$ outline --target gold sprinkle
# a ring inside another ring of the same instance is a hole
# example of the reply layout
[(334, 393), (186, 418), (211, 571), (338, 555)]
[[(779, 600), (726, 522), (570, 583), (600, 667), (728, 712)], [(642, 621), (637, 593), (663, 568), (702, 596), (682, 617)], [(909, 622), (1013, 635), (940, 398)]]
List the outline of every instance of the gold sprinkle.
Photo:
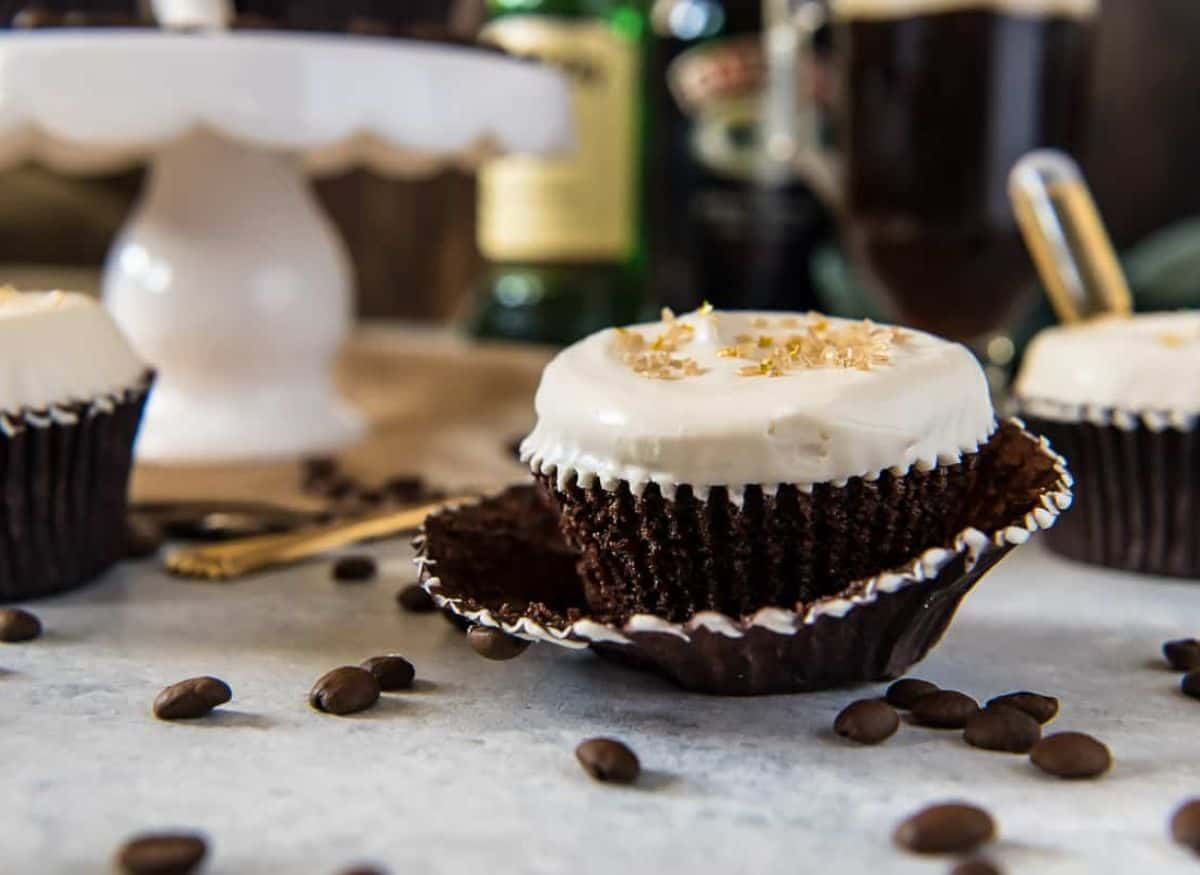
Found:
[(769, 320), (763, 317), (757, 317), (752, 321), (752, 325), (757, 328), (766, 328), (770, 326)]
[(735, 358), (740, 357), (740, 349), (736, 346), (727, 346), (718, 350), (718, 357), (725, 358)]
[(790, 329), (798, 327), (800, 323), (796, 317), (786, 317), (779, 322), (781, 327)]
[(736, 343), (740, 344), (753, 343), (754, 341), (754, 336), (747, 334), (740, 334), (734, 337)]
[(698, 315), (705, 316), (709, 315), (714, 312), (714, 308), (712, 304), (706, 300), (696, 312)]
[(757, 346), (761, 349), (771, 349), (774, 345), (774, 341), (772, 337), (768, 335), (762, 335), (757, 340)]
[(1159, 335), (1159, 339), (1162, 344), (1168, 347), (1175, 348), (1181, 347), (1185, 345), (1187, 341), (1185, 337), (1173, 332), (1165, 332)]

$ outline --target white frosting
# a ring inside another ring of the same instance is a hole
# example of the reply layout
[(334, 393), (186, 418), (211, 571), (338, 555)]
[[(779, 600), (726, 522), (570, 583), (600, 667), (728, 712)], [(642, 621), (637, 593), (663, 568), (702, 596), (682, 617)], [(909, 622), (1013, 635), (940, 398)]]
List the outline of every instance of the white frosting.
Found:
[[(904, 331), (886, 361), (864, 370), (829, 367), (793, 369), (778, 377), (740, 375), (747, 362), (718, 354), (740, 335), (783, 337), (797, 332), (817, 316), (724, 312), (683, 316), (679, 321), (693, 327), (692, 339), (677, 354), (694, 359), (701, 373), (672, 381), (638, 376), (622, 358), (621, 336), (615, 329), (604, 330), (563, 351), (546, 367), (536, 399), (538, 424), (522, 445), (522, 456), (536, 471), (555, 472), (561, 486), (577, 475), (582, 486), (598, 481), (609, 490), (625, 479), (637, 493), (652, 481), (670, 498), (678, 485), (689, 484), (703, 496), (712, 486), (727, 486), (736, 500), (745, 485), (759, 484), (769, 491), (779, 484), (843, 483), (853, 477), (874, 477), (884, 470), (904, 471), (957, 462), (989, 438), (996, 425), (986, 381), (976, 359), (963, 347), (920, 332)], [(650, 341), (665, 328), (660, 322), (632, 328)], [(829, 318), (828, 325), (838, 330), (860, 324)]]
[(1098, 12), (1098, 0), (833, 0), (834, 15), (839, 18), (870, 19), (894, 19), (959, 11), (980, 10), (1029, 17), (1092, 17)]
[(227, 28), (233, 17), (233, 3), (229, 0), (152, 0), (152, 8), (155, 18), (162, 27), (181, 29), (202, 29), (217, 30)]
[(1040, 332), (1028, 349), (1015, 390), (1023, 411), (1059, 420), (1103, 419), (1123, 427), (1133, 427), (1138, 418), (1147, 419), (1150, 427), (1185, 426), (1200, 412), (1200, 310), (1136, 316), (1128, 319), (1103, 319), (1072, 326), (1059, 326)]
[(86, 296), (61, 292), (21, 293), (0, 289), (0, 411), (14, 414), (23, 410), (44, 410), (52, 406), (95, 399), (136, 387), (149, 368), (137, 357), (104, 308)]

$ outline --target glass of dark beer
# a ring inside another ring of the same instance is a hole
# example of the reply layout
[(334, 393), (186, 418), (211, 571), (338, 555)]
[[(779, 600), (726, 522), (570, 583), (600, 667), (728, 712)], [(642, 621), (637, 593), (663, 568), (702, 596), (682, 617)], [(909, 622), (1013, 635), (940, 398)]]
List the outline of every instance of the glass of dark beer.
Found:
[(1096, 0), (830, 0), (836, 80), (835, 129), (841, 160), (843, 233), (859, 274), (899, 321), (968, 343), (977, 343), (1007, 328), (1035, 279), (1007, 195), (1008, 172), (1025, 153), (1044, 146), (1077, 152), (1084, 127), (1091, 26), (1096, 14)]

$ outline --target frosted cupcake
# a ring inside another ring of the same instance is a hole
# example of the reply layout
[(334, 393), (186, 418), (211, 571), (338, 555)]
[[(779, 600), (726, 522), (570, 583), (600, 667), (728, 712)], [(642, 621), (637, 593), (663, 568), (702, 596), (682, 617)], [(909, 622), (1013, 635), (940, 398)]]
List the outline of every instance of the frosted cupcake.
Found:
[(153, 376), (99, 305), (83, 296), (58, 292), (24, 294), (0, 289), (0, 601), (27, 599), (67, 590), (97, 576), (124, 554), (126, 497), (134, 439)]
[(1068, 460), (1078, 481), (1076, 507), (1051, 534), (1048, 545), (1069, 557), (1132, 571), (1188, 577), (1200, 577), (1200, 445), (1195, 437), (1200, 411), (1200, 312), (1181, 312), (1099, 320), (1045, 330), (1030, 345), (1015, 391), (1022, 416), (1036, 429), (1046, 434)]
[(850, 581), (869, 577), (950, 540), (963, 526), (969, 496), (976, 495), (979, 452), (998, 430), (985, 378), (975, 358), (963, 347), (919, 332), (816, 315), (700, 312), (676, 319), (668, 311), (660, 323), (599, 332), (561, 353), (545, 370), (536, 400), (537, 426), (522, 446), (522, 455), (558, 509), (567, 541), (579, 552), (588, 606), (615, 616), (644, 612), (677, 621), (704, 610), (739, 616), (766, 606), (793, 606), (836, 592)]

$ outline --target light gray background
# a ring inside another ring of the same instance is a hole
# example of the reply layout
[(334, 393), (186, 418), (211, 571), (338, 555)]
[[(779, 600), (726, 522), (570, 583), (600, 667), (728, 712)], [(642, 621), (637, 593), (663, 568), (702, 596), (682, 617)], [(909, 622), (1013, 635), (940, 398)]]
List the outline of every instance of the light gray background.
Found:
[[(878, 688), (789, 697), (720, 699), (682, 693), (664, 681), (542, 644), (511, 664), (485, 663), (439, 616), (407, 616), (395, 608), (394, 594), (413, 574), (403, 546), (384, 547), (386, 576), (368, 585), (334, 585), (321, 564), (232, 585), (181, 582), (163, 577), (153, 565), (126, 566), (84, 592), (34, 605), (49, 630), (39, 642), (0, 646), (0, 735), (5, 769), (0, 791), (0, 872), (103, 872), (121, 839), (147, 828), (199, 828), (211, 838), (210, 873), (333, 873), (354, 862), (376, 862), (398, 873), (627, 873), (942, 873), (949, 862), (908, 858), (889, 844), (895, 821), (927, 802), (966, 797), (991, 809), (1003, 831), (994, 853), (1012, 873), (1196, 872), (1198, 861), (1166, 840), (1166, 821), (1177, 802), (1200, 791), (1200, 703), (1184, 698), (1157, 654), (1164, 639), (1200, 633), (1200, 586), (1127, 577), (1059, 561), (1034, 544), (1020, 549), (975, 590), (944, 643), (916, 674), (983, 697), (1025, 687), (1059, 695), (1065, 707), (1053, 728), (1091, 731), (1111, 745), (1117, 768), (1098, 783), (1064, 783), (1042, 776), (1024, 758), (976, 751), (953, 734), (906, 726), (880, 749), (854, 748), (828, 729), (841, 706)], [(370, 713), (345, 719), (314, 713), (306, 704), (307, 689), (324, 670), (392, 649), (411, 657), (423, 682), (418, 692), (388, 696)], [(164, 685), (197, 674), (215, 674), (233, 685), (235, 700), (207, 721), (167, 724), (150, 717), (151, 702)], [(575, 743), (597, 733), (621, 736), (637, 750), (648, 772), (637, 789), (592, 784), (572, 759)]]

